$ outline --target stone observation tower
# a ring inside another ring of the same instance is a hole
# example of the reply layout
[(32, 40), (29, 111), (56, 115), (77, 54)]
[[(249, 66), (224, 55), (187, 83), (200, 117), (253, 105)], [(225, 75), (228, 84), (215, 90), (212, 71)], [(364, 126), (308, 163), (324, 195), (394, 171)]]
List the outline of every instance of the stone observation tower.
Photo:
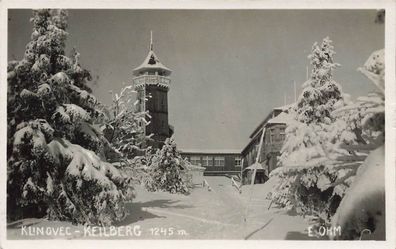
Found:
[(155, 148), (161, 148), (166, 138), (170, 137), (173, 133), (173, 129), (168, 122), (168, 102), (167, 95), (171, 81), (169, 77), (172, 71), (161, 63), (153, 50), (153, 46), (152, 31), (151, 34), (150, 45), (148, 55), (141, 65), (133, 70), (133, 83), (135, 91), (137, 91), (138, 109), (140, 111), (148, 111), (149, 116), (145, 118), (150, 122), (145, 128), (146, 135), (154, 134), (152, 137), (153, 141), (149, 141), (147, 145), (151, 145)]

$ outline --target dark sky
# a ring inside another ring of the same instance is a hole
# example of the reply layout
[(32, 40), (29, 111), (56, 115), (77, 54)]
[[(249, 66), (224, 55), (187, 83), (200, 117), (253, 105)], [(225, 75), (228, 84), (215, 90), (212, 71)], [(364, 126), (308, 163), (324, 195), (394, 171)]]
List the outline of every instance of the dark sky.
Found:
[[(132, 69), (141, 64), (147, 54), (151, 29), (154, 35), (154, 49), (162, 63), (173, 70), (171, 87), (169, 93), (169, 121), (175, 128), (175, 137), (180, 149), (242, 149), (248, 141), (248, 136), (273, 107), (283, 105), (286, 94), (288, 104), (294, 100), (293, 79), (297, 82), (298, 90), (306, 76), (307, 57), (314, 41), (320, 42), (326, 35), (331, 37), (336, 52), (335, 61), (343, 65), (335, 73), (335, 80), (342, 85), (344, 92), (351, 94), (353, 98), (366, 94), (373, 89), (369, 81), (355, 70), (363, 64), (371, 52), (384, 47), (384, 25), (374, 24), (376, 10), (69, 10), (69, 31), (70, 35), (67, 42), (68, 51), (74, 46), (81, 54), (81, 63), (98, 79), (92, 87), (95, 95), (104, 103), (108, 104), (112, 101), (108, 90), (119, 91), (123, 82), (130, 84), (132, 77)], [(31, 32), (31, 25), (29, 21), (31, 10), (9, 10), (9, 18), (8, 59), (21, 59)]]

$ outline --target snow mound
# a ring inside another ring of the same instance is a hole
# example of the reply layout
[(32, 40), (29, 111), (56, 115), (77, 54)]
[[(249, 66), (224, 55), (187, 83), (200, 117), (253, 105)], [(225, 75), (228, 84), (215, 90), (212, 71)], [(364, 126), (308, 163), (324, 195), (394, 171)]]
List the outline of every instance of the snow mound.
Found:
[[(341, 202), (332, 222), (332, 226), (342, 226), (342, 234), (334, 239), (357, 239), (361, 238), (373, 240), (385, 240), (385, 184), (384, 170), (385, 164), (385, 146), (381, 147), (373, 151), (358, 170), (355, 179), (350, 188)], [(361, 237), (364, 232), (365, 236)]]
[(241, 196), (246, 205), (247, 205), (251, 204), (249, 202), (252, 197), (255, 196), (260, 199), (268, 199), (268, 203), (270, 201), (270, 197), (273, 193), (274, 189), (278, 184), (279, 186), (279, 179), (274, 177), (273, 178), (269, 178), (264, 184), (243, 185), (241, 188), (242, 192), (241, 190), (242, 195)]

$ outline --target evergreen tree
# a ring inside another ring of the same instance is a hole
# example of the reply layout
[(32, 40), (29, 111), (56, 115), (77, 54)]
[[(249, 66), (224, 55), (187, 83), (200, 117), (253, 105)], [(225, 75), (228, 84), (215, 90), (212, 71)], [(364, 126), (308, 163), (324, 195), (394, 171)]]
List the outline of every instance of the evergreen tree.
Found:
[(69, 220), (76, 223), (107, 224), (123, 218), (126, 213), (123, 203), (131, 199), (133, 194), (127, 178), (110, 164), (105, 162), (105, 150), (108, 143), (97, 125), (98, 121), (103, 115), (98, 106), (98, 102), (86, 84), (90, 79), (90, 73), (81, 67), (78, 54), (75, 50), (71, 58), (65, 56), (65, 43), (67, 36), (67, 11), (42, 9), (33, 11), (33, 31), (22, 60), (9, 62), (8, 69), (8, 167), (7, 203), (8, 217), (12, 219), (46, 214), (51, 219)]
[(280, 167), (272, 172), (271, 176), (278, 178), (279, 182), (274, 190), (273, 201), (279, 205), (294, 208), (304, 215), (310, 215), (320, 223), (329, 222), (331, 217), (335, 212), (350, 182), (342, 181), (342, 185), (337, 182), (346, 177), (350, 176), (357, 169), (335, 166), (338, 158), (350, 154), (347, 150), (340, 148), (340, 144), (351, 144), (356, 143), (357, 138), (356, 134), (357, 130), (350, 126), (345, 120), (337, 119), (334, 115), (333, 111), (344, 106), (347, 98), (342, 92), (340, 85), (333, 80), (333, 70), (340, 65), (333, 61), (334, 52), (331, 40), (327, 36), (320, 45), (314, 43), (311, 53), (308, 57), (312, 66), (311, 78), (303, 84), (304, 89), (295, 106), (289, 112), (292, 117), (286, 130), (286, 139), (281, 150)]
[[(311, 54), (308, 57), (312, 66), (311, 78), (303, 84), (304, 89), (296, 104), (295, 108), (289, 112), (294, 116), (294, 122), (290, 122), (286, 131), (286, 139), (281, 152), (280, 165), (296, 165), (305, 163), (316, 159), (333, 156), (329, 151), (331, 146), (336, 143), (335, 138), (329, 138), (327, 134), (331, 131), (333, 123), (337, 120), (331, 113), (336, 109), (345, 105), (344, 95), (339, 84), (333, 80), (333, 70), (340, 65), (332, 60), (335, 53), (330, 39), (326, 36), (321, 45), (314, 43)], [(355, 139), (355, 135), (351, 134), (349, 136), (343, 135), (343, 141), (350, 143)]]
[(146, 187), (149, 191), (155, 191), (159, 190), (166, 191), (172, 193), (181, 193), (185, 194), (189, 193), (188, 184), (186, 180), (187, 168), (186, 162), (181, 156), (177, 148), (176, 143), (173, 138), (167, 138), (161, 150), (157, 150), (157, 152), (150, 157), (147, 161), (147, 168), (148, 178), (145, 183)]

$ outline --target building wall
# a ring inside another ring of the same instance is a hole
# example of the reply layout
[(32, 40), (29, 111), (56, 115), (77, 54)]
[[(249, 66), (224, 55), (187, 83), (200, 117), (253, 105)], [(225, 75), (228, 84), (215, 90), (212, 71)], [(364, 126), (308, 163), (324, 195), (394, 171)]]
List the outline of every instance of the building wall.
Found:
[(278, 160), (278, 156), (282, 155), (281, 154), (280, 152), (282, 148), (285, 138), (285, 131), (286, 125), (284, 124), (274, 124), (267, 127), (265, 137), (265, 157), (267, 160), (266, 165), (269, 173), (277, 167)]
[[(257, 154), (258, 152), (261, 135), (261, 132), (251, 139), (250, 144), (246, 147), (242, 153), (243, 163), (244, 168), (248, 167), (249, 166), (256, 162)], [(259, 160), (260, 164), (264, 159), (263, 155), (264, 156), (265, 155), (264, 148), (263, 146)]]
[[(192, 164), (201, 166), (206, 168), (205, 175), (209, 175), (212, 174), (216, 175), (233, 174), (235, 175), (240, 173), (241, 167), (236, 165), (236, 159), (241, 159), (241, 154), (221, 153), (187, 153), (181, 152), (182, 157), (188, 159)], [(216, 166), (216, 157), (224, 158), (224, 166)], [(208, 157), (212, 163), (207, 164), (205, 159)], [(197, 161), (193, 159), (199, 159)]]
[[(278, 156), (280, 156), (280, 152), (284, 142), (285, 138), (285, 132), (286, 124), (273, 124), (268, 126), (267, 124), (263, 140), (263, 145), (259, 159), (259, 163), (264, 163), (268, 173), (269, 173), (277, 167), (278, 160)], [(244, 168), (249, 166), (255, 163), (258, 151), (261, 134), (259, 131), (252, 139), (250, 143), (244, 150), (242, 153), (242, 157), (244, 160)]]
[[(154, 134), (152, 138), (155, 142), (149, 142), (149, 145), (156, 147), (161, 147), (166, 138), (170, 137), (170, 130), (168, 120), (168, 102), (167, 95), (168, 89), (159, 86), (153, 85), (146, 85), (146, 94), (147, 100), (145, 104), (146, 109), (151, 117), (151, 118), (147, 120), (151, 122), (146, 127), (146, 135)], [(142, 97), (145, 95), (139, 92), (138, 96)], [(139, 102), (144, 101), (143, 99)]]

